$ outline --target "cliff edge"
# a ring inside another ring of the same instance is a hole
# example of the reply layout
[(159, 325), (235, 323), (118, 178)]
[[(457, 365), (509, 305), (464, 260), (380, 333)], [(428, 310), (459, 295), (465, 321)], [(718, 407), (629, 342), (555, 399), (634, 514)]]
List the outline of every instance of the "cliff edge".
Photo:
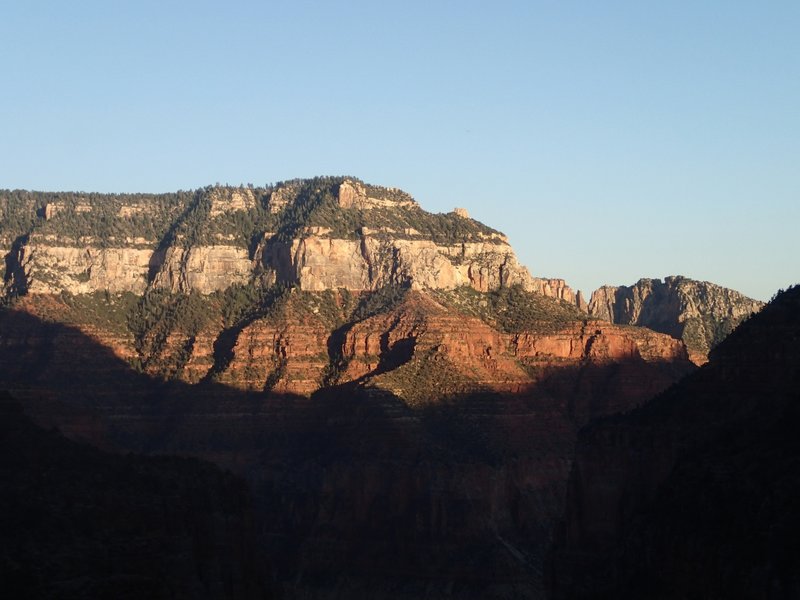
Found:
[(452, 289), (466, 284), (481, 292), (519, 284), (525, 289), (574, 303), (575, 295), (563, 280), (534, 278), (519, 263), (505, 235), (474, 220), (461, 209), (445, 214), (426, 213), (410, 195), (398, 189), (368, 185), (352, 177), (322, 177), (280, 183), (266, 188), (210, 186), (197, 191), (158, 195), (65, 194), (12, 191), (0, 193), (0, 206), (4, 218), (0, 226), (0, 248), (5, 256), (4, 282), (7, 292), (36, 294), (109, 292), (141, 294), (150, 289), (163, 289), (175, 293), (213, 293), (237, 284), (290, 284), (309, 291), (335, 290), (366, 291), (389, 285), (411, 285), (419, 288)]

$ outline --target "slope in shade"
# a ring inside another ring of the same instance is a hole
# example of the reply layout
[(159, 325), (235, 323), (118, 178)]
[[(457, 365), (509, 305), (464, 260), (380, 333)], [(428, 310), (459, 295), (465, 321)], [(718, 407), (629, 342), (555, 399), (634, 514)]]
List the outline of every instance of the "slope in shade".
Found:
[[(555, 517), (561, 512), (576, 429), (589, 418), (636, 405), (689, 369), (684, 353), (659, 355), (659, 350), (681, 349), (680, 342), (643, 330), (626, 331), (610, 324), (586, 329), (582, 321), (550, 324), (545, 332), (502, 333), (477, 320), (465, 337), (452, 327), (453, 316), (437, 301), (413, 291), (408, 298), (364, 312), (353, 328), (353, 339), (385, 338), (373, 370), (348, 380), (349, 369), (360, 370), (357, 354), (342, 372), (342, 381), (307, 396), (245, 391), (209, 379), (194, 385), (137, 372), (97, 339), (119, 340), (95, 325), (92, 338), (73, 326), (41, 320), (21, 309), (32, 306), (27, 298), (0, 318), (0, 377), (22, 397), (26, 409), (41, 422), (58, 426), (67, 433), (124, 450), (177, 453), (210, 459), (243, 475), (252, 486), (260, 528), (259, 540), (271, 567), (269, 574), (291, 598), (332, 593), (404, 598), (453, 594), (462, 597), (539, 597), (542, 592), (541, 572)], [(467, 372), (484, 387), (457, 389), (443, 398), (402, 396), (403, 366), (414, 367), (414, 359), (392, 349), (415, 331), (421, 369), (429, 359), (441, 363), (449, 378)], [(501, 352), (499, 341), (506, 334), (532, 362), (525, 368)], [(497, 373), (515, 373), (528, 387), (518, 391), (490, 386)], [(396, 339), (378, 326), (395, 325)], [(466, 353), (463, 361), (454, 363), (459, 346)], [(291, 352), (285, 371), (293, 372)]]
[(257, 556), (251, 502), (243, 481), (197, 459), (113, 455), (68, 440), (56, 431), (45, 432), (23, 416), (15, 400), (3, 392), (0, 396), (0, 571), (5, 596), (19, 598), (271, 598), (264, 576), (266, 563)]
[(641, 409), (591, 425), (579, 435), (575, 464), (570, 479), (565, 522), (555, 548), (553, 582), (556, 598), (729, 598), (787, 598), (800, 596), (800, 519), (796, 510), (800, 502), (800, 345), (800, 286), (779, 294), (762, 312), (745, 322), (713, 352), (709, 364)]

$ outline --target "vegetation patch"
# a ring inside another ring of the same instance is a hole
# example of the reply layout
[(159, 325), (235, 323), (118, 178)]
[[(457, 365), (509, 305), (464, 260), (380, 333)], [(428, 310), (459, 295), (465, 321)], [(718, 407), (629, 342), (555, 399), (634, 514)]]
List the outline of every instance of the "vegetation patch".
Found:
[(97, 291), (92, 293), (75, 295), (68, 292), (61, 292), (60, 299), (70, 309), (54, 316), (58, 319), (74, 325), (90, 325), (123, 336), (130, 334), (129, 321), (130, 316), (135, 310), (141, 298), (133, 293), (112, 294), (106, 291)]
[[(164, 290), (151, 290), (142, 296), (128, 316), (128, 327), (134, 337), (134, 345), (140, 360), (139, 368), (151, 372), (156, 372), (167, 378), (173, 377), (181, 371), (191, 356), (196, 337), (208, 322), (211, 310), (209, 299), (196, 292), (188, 294), (171, 294)], [(172, 336), (180, 340), (177, 352), (169, 353), (168, 342)]]
[(214, 344), (214, 364), (208, 375), (209, 379), (216, 379), (226, 370), (233, 358), (236, 341), (243, 330), (257, 319), (267, 318), (280, 314), (285, 307), (289, 296), (296, 290), (292, 287), (284, 284), (277, 284), (268, 288), (262, 288), (257, 286), (237, 285), (216, 294), (217, 302), (221, 302), (225, 327), (219, 334)]
[(426, 212), (417, 205), (410, 207), (395, 208), (387, 207), (377, 207), (364, 212), (364, 225), (376, 229), (385, 228), (391, 231), (391, 237), (397, 239), (428, 239), (439, 245), (450, 245), (467, 242), (504, 243), (499, 232), (477, 221), (459, 216), (453, 213), (437, 214)]
[(437, 402), (480, 391), (480, 387), (475, 381), (464, 374), (448, 359), (433, 348), (423, 353), (417, 353), (407, 362), (393, 369), (375, 377), (375, 383), (401, 398), (410, 406), (417, 408), (422, 407), (432, 402)]
[(401, 304), (408, 294), (409, 286), (397, 285), (386, 285), (374, 291), (363, 294), (354, 310), (350, 316), (349, 320), (353, 322), (361, 321), (376, 315), (388, 312)]
[(558, 330), (570, 324), (583, 321), (587, 316), (571, 304), (535, 293), (526, 291), (519, 285), (515, 285), (484, 293), (467, 286), (463, 286), (454, 290), (432, 290), (431, 292), (441, 303), (466, 315), (478, 318), (495, 328), (506, 333), (518, 333), (526, 331), (539, 331), (544, 332)]
[(686, 319), (684, 323), (682, 338), (687, 347), (707, 353), (715, 347), (731, 333), (747, 316), (737, 319), (729, 318), (725, 318), (718, 320), (709, 315)]

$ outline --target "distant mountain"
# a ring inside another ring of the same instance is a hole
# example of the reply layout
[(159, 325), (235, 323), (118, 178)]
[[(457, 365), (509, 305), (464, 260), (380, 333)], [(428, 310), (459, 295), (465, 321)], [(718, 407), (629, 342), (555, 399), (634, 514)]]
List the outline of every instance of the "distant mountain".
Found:
[(683, 340), (689, 349), (692, 360), (698, 364), (706, 362), (709, 351), (724, 339), (744, 319), (761, 309), (763, 303), (745, 296), (733, 290), (707, 282), (702, 282), (676, 276), (666, 278), (663, 282), (658, 279), (641, 279), (632, 286), (604, 286), (593, 292), (586, 310), (590, 316), (619, 324), (643, 326)]
[(554, 578), (555, 598), (800, 598), (800, 512), (800, 376), (800, 286), (781, 293), (713, 350), (708, 364), (643, 407), (621, 416), (609, 417), (587, 427), (580, 435), (569, 485), (565, 523), (556, 542)]
[(14, 399), (0, 392), (0, 576), (5, 596), (17, 598), (269, 598), (264, 564), (258, 557), (251, 501), (242, 481), (196, 459), (112, 455), (65, 439), (59, 432), (42, 430), (24, 417)]

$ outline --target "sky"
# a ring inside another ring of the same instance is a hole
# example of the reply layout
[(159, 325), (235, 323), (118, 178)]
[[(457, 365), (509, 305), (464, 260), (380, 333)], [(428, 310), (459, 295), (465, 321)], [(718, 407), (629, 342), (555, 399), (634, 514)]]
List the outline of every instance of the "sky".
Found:
[(427, 210), (442, 213), (463, 206), (475, 218), (507, 234), (519, 258), (535, 276), (559, 277), (587, 293), (603, 284), (628, 285), (643, 277), (685, 276), (714, 282), (763, 300), (800, 279), (800, 2), (678, 1), (445, 1), (365, 2), (240, 1), (0, 1), (0, 188), (54, 191), (163, 192), (221, 183), (258, 185), (315, 175), (352, 175), (370, 183), (403, 188)]

